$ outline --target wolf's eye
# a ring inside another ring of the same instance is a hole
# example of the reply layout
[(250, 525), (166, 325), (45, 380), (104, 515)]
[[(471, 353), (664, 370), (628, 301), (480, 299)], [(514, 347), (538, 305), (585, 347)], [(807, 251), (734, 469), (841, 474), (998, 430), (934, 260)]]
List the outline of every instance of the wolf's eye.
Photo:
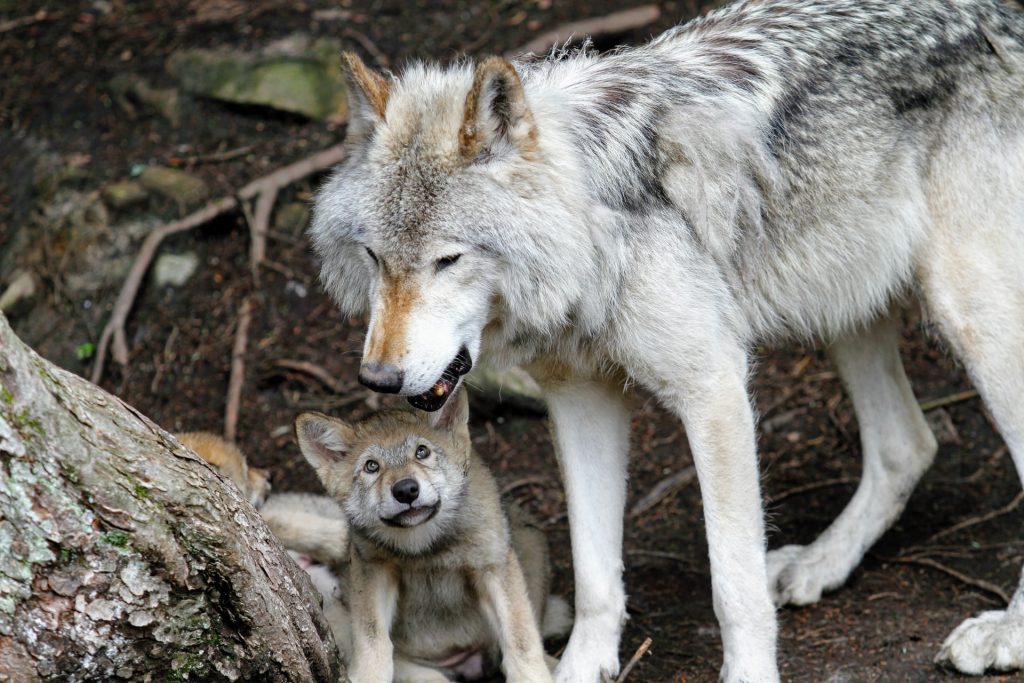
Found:
[(457, 254), (449, 256), (441, 258), (437, 260), (436, 265), (438, 271), (442, 270), (452, 265), (460, 259), (461, 254)]
[(426, 446), (420, 445), (416, 450), (415, 456), (419, 460), (423, 460), (429, 457), (431, 451)]
[(369, 247), (365, 247), (367, 253), (374, 262), (375, 263), (379, 263), (378, 259), (376, 255)]
[(365, 472), (370, 473), (375, 473), (379, 471), (379, 464), (374, 460), (367, 460), (364, 466)]

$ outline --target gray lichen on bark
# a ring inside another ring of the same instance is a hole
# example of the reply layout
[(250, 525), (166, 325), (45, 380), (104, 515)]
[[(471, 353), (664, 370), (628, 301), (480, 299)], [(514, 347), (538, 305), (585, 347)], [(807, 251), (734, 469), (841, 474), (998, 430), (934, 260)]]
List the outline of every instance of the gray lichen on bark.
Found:
[(340, 657), (308, 577), (289, 559), (253, 508), (217, 473), (136, 410), (84, 380), (45, 361), (20, 342), (0, 314), (0, 681), (183, 680), (336, 681), (340, 675)]

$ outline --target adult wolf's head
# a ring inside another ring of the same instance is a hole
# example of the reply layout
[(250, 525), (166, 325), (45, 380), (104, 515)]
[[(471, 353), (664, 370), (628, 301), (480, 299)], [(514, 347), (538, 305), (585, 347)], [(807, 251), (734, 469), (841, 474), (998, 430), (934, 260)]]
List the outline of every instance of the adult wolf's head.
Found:
[(427, 551), (456, 528), (466, 490), (471, 451), (468, 423), (468, 401), (464, 390), (447, 405), (430, 415), (416, 411), (383, 411), (353, 425), (319, 413), (304, 413), (296, 419), (295, 430), (300, 449), (330, 494), (339, 500), (353, 528), (377, 542), (406, 554), (418, 554)]
[(559, 198), (550, 165), (543, 163), (537, 125), (518, 72), (507, 60), (497, 58), (445, 68), (414, 64), (399, 79), (373, 73), (354, 55), (346, 54), (350, 85), (349, 156), (318, 195), (310, 236), (322, 263), (322, 281), (346, 313), (371, 313), (359, 380), (375, 390), (409, 396), (412, 404), (428, 411), (441, 408), (479, 353), (483, 330), (495, 317), (505, 319), (518, 310), (531, 310), (532, 326), (540, 328), (567, 315), (565, 268), (553, 260), (568, 258), (579, 248), (564, 227), (574, 215)]

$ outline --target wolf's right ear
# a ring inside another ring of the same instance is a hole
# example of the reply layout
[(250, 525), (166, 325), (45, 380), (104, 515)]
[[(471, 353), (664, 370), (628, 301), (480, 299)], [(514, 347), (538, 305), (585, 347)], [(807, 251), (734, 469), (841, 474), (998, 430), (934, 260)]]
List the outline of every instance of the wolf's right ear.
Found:
[(353, 52), (345, 51), (342, 55), (343, 70), (348, 91), (349, 113), (349, 132), (360, 135), (370, 130), (384, 119), (388, 100), (390, 96), (392, 83), (391, 79), (367, 67), (358, 55)]
[(461, 156), (466, 163), (470, 163), (483, 153), (499, 151), (503, 146), (510, 147), (523, 156), (530, 156), (536, 149), (536, 130), (531, 113), (527, 105), (524, 88), (518, 72), (508, 60), (495, 56), (484, 59), (476, 66), (472, 85), (465, 101), (463, 119), (459, 132), (459, 145)]
[(347, 423), (321, 413), (309, 412), (298, 415), (294, 426), (299, 449), (324, 483), (330, 478), (331, 466), (344, 460), (350, 451), (353, 440), (353, 430)]

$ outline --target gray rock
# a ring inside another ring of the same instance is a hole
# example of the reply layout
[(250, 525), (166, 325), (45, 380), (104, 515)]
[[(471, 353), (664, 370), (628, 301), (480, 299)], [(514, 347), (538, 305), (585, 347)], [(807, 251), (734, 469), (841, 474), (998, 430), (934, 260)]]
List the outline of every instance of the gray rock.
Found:
[(139, 181), (144, 188), (162, 195), (174, 201), (184, 208), (195, 207), (208, 197), (209, 191), (205, 182), (201, 179), (176, 169), (160, 166), (150, 166), (145, 168), (139, 176)]
[(144, 105), (154, 110), (169, 122), (175, 129), (181, 125), (183, 114), (183, 99), (179, 91), (175, 88), (157, 88), (140, 75), (131, 73), (124, 73), (116, 75), (110, 82), (110, 87), (118, 104), (130, 117), (134, 118), (137, 114), (135, 107), (136, 103)]
[(199, 257), (194, 253), (188, 252), (181, 254), (164, 254), (158, 257), (153, 267), (154, 279), (157, 286), (169, 286), (180, 287), (186, 283), (195, 272), (199, 264)]
[(39, 291), (37, 279), (34, 273), (29, 270), (21, 270), (14, 273), (8, 285), (0, 296), (0, 311), (11, 317), (18, 317), (28, 312), (32, 307)]
[(100, 195), (104, 203), (109, 207), (115, 209), (123, 209), (146, 202), (148, 192), (139, 181), (126, 180), (109, 184), (102, 189)]
[(520, 368), (512, 368), (505, 370), (497, 370), (485, 365), (477, 365), (467, 379), (467, 383), (470, 387), (474, 401), (480, 401), (492, 407), (499, 406), (511, 407), (520, 410), (541, 414), (546, 412), (546, 406), (541, 389), (529, 374)]
[(166, 68), (188, 93), (235, 103), (260, 105), (304, 115), (316, 119), (344, 119), (347, 115), (347, 102), (345, 84), (340, 68), (341, 45), (338, 41), (323, 39), (313, 42), (307, 37), (297, 36), (270, 46), (258, 53), (244, 53), (222, 50), (192, 49), (177, 51), (169, 57)]

